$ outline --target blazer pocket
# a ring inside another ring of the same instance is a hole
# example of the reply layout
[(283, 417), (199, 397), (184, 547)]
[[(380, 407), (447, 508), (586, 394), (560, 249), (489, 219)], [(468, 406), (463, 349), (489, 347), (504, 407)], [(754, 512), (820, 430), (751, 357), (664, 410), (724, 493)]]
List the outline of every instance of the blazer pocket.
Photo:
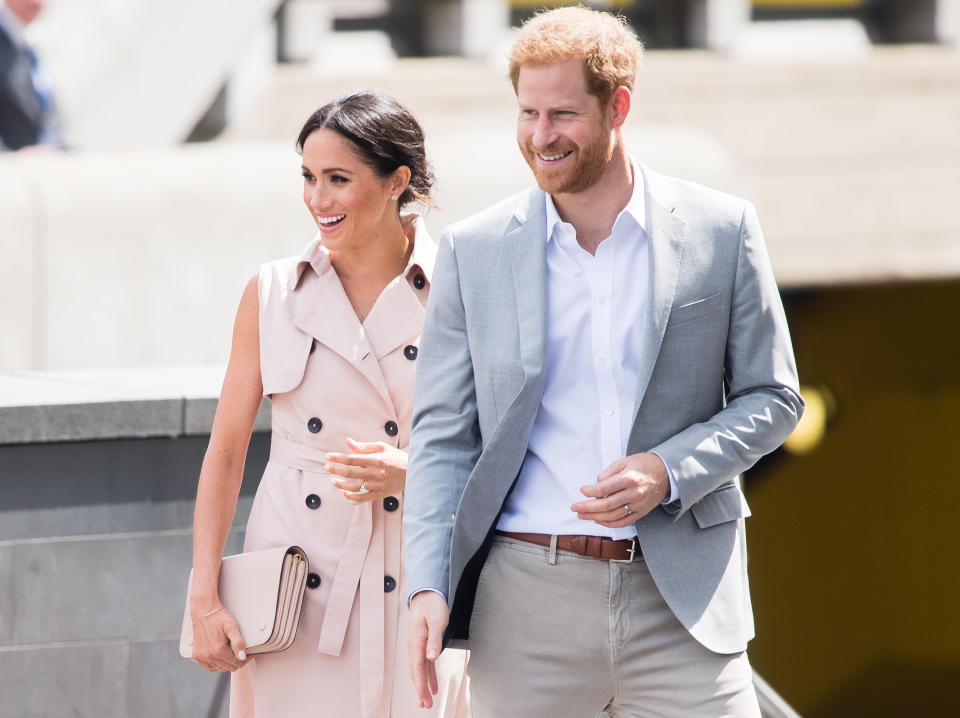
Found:
[(716, 313), (720, 308), (721, 296), (719, 292), (708, 297), (671, 308), (668, 321), (668, 327), (687, 322), (705, 316)]
[(743, 495), (739, 488), (733, 482), (721, 486), (695, 503), (690, 510), (697, 522), (698, 526), (702, 529), (749, 516), (751, 512)]

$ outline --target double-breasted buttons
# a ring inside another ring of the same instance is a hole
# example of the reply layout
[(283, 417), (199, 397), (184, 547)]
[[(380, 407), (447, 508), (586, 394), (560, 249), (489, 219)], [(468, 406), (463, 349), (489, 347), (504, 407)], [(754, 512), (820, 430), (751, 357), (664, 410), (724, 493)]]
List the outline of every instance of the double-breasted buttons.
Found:
[(393, 421), (391, 420), (386, 422), (384, 426), (385, 433), (389, 436), (393, 437), (397, 435), (399, 431), (398, 425)]
[(317, 433), (321, 430), (322, 426), (322, 422), (319, 418), (313, 417), (308, 420), (307, 425), (308, 430), (312, 433)]
[(407, 359), (412, 361), (416, 359), (418, 354), (418, 348), (414, 345), (407, 345), (404, 349), (404, 355)]
[(320, 507), (321, 503), (321, 498), (316, 494), (311, 493), (306, 497), (305, 502), (306, 506), (310, 509), (314, 510)]
[(389, 576), (384, 576), (384, 592), (388, 593), (392, 591), (396, 588), (396, 581), (393, 577)]
[(317, 347), (317, 343), (316, 339), (314, 339), (311, 344), (311, 346), (309, 352), (311, 354), (315, 351)]
[(306, 581), (307, 588), (314, 589), (320, 585), (321, 581), (319, 574), (310, 572), (308, 575)]
[(424, 275), (417, 273), (413, 279), (413, 283), (416, 289), (424, 289), (426, 282)]
[(383, 499), (383, 507), (386, 511), (391, 512), (396, 511), (399, 507), (399, 500), (393, 496), (389, 496)]

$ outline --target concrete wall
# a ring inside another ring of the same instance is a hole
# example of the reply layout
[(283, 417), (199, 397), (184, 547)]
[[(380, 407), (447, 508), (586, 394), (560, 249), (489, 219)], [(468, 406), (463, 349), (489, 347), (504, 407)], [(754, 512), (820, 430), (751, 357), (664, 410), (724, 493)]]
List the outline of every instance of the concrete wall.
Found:
[[(191, 555), (192, 509), (198, 475), (222, 370), (203, 369), (160, 374), (145, 372), (0, 376), (0, 696), (0, 718), (44, 718), (67, 715), (90, 718), (226, 716), (226, 682), (178, 656), (178, 641)], [(252, 440), (237, 517), (226, 546), (229, 553), (241, 550), (243, 525), (269, 449), (269, 415), (263, 414)]]

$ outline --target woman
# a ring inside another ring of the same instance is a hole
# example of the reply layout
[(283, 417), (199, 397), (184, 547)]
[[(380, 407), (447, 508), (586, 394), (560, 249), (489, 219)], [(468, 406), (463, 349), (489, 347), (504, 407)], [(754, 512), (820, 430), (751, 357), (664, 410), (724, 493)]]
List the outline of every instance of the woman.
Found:
[[(231, 355), (199, 483), (194, 524), (194, 582), (189, 604), (194, 627), (194, 659), (208, 670), (232, 670), (231, 716), (424, 717), (409, 677), (406, 653), (407, 611), (401, 552), (401, 518), (417, 344), (436, 250), (417, 215), (400, 216), (399, 209), (412, 200), (428, 201), (433, 178), (426, 161), (421, 127), (409, 112), (389, 97), (360, 91), (326, 105), (308, 118), (297, 139), (304, 181), (303, 199), (320, 232), (300, 256), (265, 264), (244, 290), (236, 320)], [(219, 563), (236, 504), (248, 442), (262, 394), (272, 399), (272, 450), (247, 523), (244, 551), (296, 544), (306, 550), (310, 570), (298, 633), (293, 646), (284, 652), (247, 658), (235, 621), (216, 595)], [(449, 716), (465, 712), (464, 653), (444, 652), (446, 673), (436, 714)]]

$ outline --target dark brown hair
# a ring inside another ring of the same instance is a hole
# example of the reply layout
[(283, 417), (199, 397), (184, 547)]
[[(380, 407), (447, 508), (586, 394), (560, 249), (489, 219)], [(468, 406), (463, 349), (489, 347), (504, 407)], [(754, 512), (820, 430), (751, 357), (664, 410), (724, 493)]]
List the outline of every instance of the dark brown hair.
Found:
[(333, 130), (351, 142), (358, 157), (382, 179), (389, 177), (401, 166), (409, 167), (411, 174), (409, 184), (399, 199), (398, 207), (414, 201), (431, 206), (430, 194), (435, 178), (426, 157), (423, 130), (411, 112), (391, 97), (377, 92), (362, 90), (341, 96), (313, 113), (303, 125), (296, 142), (297, 153), (302, 154), (305, 141), (310, 134), (319, 129)]

